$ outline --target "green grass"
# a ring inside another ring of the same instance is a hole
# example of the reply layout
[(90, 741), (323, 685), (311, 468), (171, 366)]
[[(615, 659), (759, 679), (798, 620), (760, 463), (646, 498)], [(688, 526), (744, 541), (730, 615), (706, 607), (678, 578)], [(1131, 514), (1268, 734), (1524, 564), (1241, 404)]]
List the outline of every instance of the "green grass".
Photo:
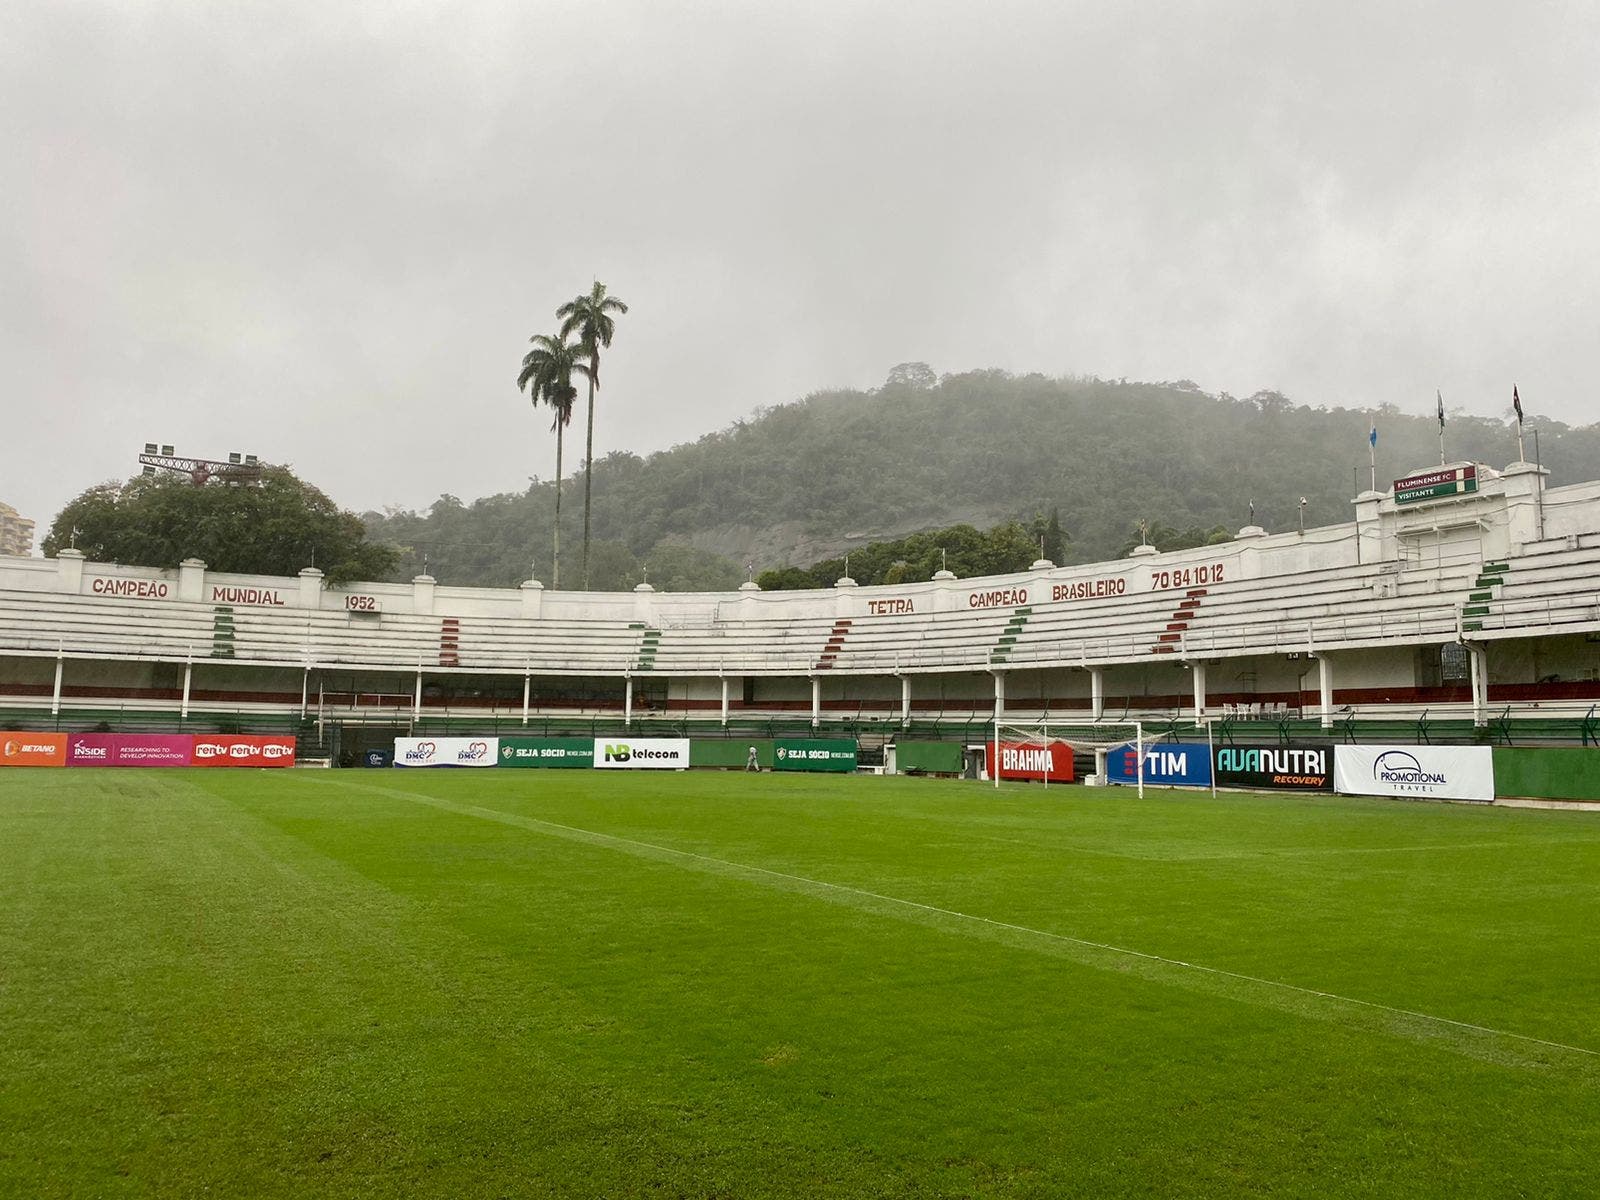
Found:
[(1600, 815), (1395, 802), (1030, 788), (909, 780), (546, 772), (13, 771), (0, 774), (0, 1196), (1593, 1196), (1600, 1167)]

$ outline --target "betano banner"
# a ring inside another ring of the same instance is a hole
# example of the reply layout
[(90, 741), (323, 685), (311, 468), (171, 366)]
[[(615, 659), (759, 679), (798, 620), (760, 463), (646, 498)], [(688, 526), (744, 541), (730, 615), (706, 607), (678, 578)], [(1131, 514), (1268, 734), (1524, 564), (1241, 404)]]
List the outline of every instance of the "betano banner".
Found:
[(773, 767), (779, 771), (833, 772), (847, 773), (857, 769), (857, 743), (853, 740), (829, 739), (780, 739), (774, 742)]
[(592, 743), (593, 767), (606, 769), (687, 769), (690, 762), (690, 739), (650, 739), (619, 736), (612, 738), (595, 738)]
[(1334, 755), (1334, 788), (1342, 794), (1492, 801), (1494, 797), (1493, 751), (1490, 747), (1409, 745), (1401, 746), (1368, 745), (1338, 745)]
[(0, 732), (0, 766), (60, 767), (66, 764), (67, 744), (67, 735), (54, 733), (12, 732)]
[[(1210, 786), (1212, 781), (1210, 748), (1202, 743), (1161, 742), (1144, 744), (1143, 783), (1156, 786)], [(1106, 760), (1107, 779), (1110, 783), (1133, 784), (1138, 781), (1138, 754), (1132, 742), (1107, 751)]]
[[(1004, 741), (1000, 743), (999, 779), (1073, 782), (1073, 752), (1069, 745), (1059, 739), (1048, 742), (1024, 742)], [(986, 771), (991, 779), (995, 778), (994, 741), (985, 744), (985, 759)]]
[(402, 737), (395, 739), (394, 767), (492, 767), (496, 765), (498, 753), (498, 738), (441, 737), (433, 738)]
[(518, 768), (588, 768), (594, 766), (594, 743), (588, 738), (544, 738), (503, 736), (499, 738), (498, 766)]
[(1216, 747), (1214, 759), (1217, 786), (1257, 789), (1310, 791), (1330, 791), (1332, 787), (1332, 748), (1328, 746), (1290, 745), (1253, 745)]

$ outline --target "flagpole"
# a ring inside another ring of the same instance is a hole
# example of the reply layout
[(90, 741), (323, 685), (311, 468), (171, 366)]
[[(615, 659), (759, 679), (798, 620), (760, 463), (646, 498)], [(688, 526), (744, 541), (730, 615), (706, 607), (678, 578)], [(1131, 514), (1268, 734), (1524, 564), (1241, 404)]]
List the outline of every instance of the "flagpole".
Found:
[(1374, 423), (1369, 434), (1369, 446), (1370, 490), (1376, 493), (1376, 468), (1375, 463), (1376, 429)]
[(1444, 436), (1445, 416), (1442, 400), (1442, 393), (1436, 390), (1437, 404), (1437, 416), (1439, 424), (1440, 466), (1445, 466), (1446, 460)]

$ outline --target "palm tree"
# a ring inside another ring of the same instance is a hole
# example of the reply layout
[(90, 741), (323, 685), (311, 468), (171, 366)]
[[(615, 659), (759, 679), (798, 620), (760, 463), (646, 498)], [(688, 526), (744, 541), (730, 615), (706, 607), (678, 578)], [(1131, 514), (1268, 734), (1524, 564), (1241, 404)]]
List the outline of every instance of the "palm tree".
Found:
[(553, 540), (552, 588), (560, 587), (560, 520), (564, 429), (570, 424), (578, 390), (572, 383), (572, 374), (589, 375), (588, 365), (578, 360), (579, 346), (567, 342), (563, 334), (552, 335), (535, 335), (530, 339), (534, 347), (524, 356), (517, 380), (519, 391), (527, 388), (531, 401), (536, 405), (542, 400), (554, 410), (552, 427), (557, 437), (556, 464), (556, 509)]
[(587, 590), (589, 579), (590, 524), (592, 493), (592, 460), (594, 421), (594, 398), (599, 385), (600, 349), (610, 347), (614, 331), (613, 314), (626, 314), (628, 305), (617, 297), (608, 296), (604, 283), (595, 281), (589, 293), (580, 295), (558, 309), (556, 315), (562, 322), (560, 334), (563, 339), (576, 332), (578, 336), (578, 353), (587, 369), (584, 373), (588, 380), (588, 397), (585, 457), (585, 497), (583, 525), (582, 585)]

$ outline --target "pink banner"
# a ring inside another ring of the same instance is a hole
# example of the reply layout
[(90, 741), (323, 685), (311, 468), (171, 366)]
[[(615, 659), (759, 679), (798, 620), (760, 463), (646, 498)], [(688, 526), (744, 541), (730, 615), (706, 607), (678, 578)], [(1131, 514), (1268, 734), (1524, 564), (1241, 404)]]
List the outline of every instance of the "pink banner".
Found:
[(66, 739), (65, 756), (66, 766), (94, 766), (149, 767), (168, 766), (251, 767), (283, 767), (296, 765), (296, 738), (286, 735), (222, 735), (81, 733), (62, 736)]

